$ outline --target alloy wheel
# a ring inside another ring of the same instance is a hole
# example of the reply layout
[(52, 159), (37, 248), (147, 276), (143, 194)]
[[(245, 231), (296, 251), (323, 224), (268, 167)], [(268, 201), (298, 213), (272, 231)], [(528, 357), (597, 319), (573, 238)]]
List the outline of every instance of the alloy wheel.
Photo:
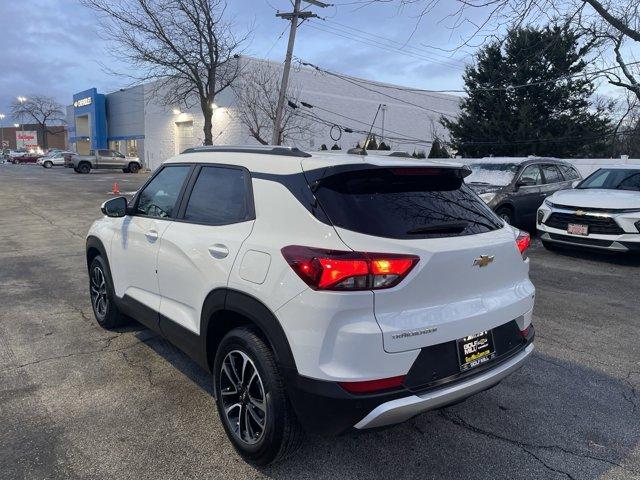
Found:
[(221, 401), (225, 416), (225, 420), (236, 438), (244, 443), (252, 445), (260, 441), (265, 431), (267, 416), (265, 389), (259, 373), (252, 359), (245, 353), (239, 350), (233, 350), (228, 353), (222, 363), (219, 378), (219, 386), (221, 397)]
[(108, 301), (106, 282), (104, 273), (101, 267), (97, 266), (92, 270), (91, 281), (91, 299), (95, 311), (100, 320), (103, 320), (106, 316), (108, 308)]

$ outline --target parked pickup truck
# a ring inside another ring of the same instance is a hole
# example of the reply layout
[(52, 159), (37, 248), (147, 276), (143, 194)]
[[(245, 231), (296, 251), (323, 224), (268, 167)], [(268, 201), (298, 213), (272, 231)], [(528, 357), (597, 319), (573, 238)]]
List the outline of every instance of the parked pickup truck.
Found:
[(89, 155), (75, 155), (72, 160), (75, 172), (84, 174), (88, 173), (93, 169), (120, 169), (126, 173), (136, 173), (143, 167), (138, 157), (127, 157), (121, 153), (114, 150), (100, 149), (90, 151)]

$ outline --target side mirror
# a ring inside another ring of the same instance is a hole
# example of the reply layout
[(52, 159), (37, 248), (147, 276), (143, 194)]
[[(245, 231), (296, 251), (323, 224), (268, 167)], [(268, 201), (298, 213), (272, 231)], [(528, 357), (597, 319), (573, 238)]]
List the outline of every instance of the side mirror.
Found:
[(516, 184), (516, 189), (518, 189), (521, 187), (528, 186), (532, 186), (536, 185), (536, 183), (534, 179), (526, 177), (519, 179)]
[(127, 199), (124, 197), (117, 197), (107, 201), (102, 204), (101, 209), (102, 213), (107, 216), (116, 218), (125, 216), (127, 211)]

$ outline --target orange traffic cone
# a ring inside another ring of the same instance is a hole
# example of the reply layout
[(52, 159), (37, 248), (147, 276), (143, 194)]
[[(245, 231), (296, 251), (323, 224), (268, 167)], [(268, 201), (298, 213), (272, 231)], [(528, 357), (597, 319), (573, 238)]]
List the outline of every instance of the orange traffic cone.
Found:
[(113, 189), (112, 193), (116, 195), (119, 195), (120, 193), (119, 187), (117, 182), (114, 182)]

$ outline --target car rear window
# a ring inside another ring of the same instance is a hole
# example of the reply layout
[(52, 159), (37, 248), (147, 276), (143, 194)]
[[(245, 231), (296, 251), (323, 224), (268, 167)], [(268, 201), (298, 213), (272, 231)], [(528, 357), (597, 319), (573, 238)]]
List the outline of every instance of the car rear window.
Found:
[(319, 202), (332, 223), (336, 226), (365, 234), (390, 238), (409, 239), (449, 237), (483, 233), (503, 227), (501, 223), (494, 214), (463, 182), (456, 170), (431, 168), (373, 168), (340, 172), (317, 181), (312, 187)]

